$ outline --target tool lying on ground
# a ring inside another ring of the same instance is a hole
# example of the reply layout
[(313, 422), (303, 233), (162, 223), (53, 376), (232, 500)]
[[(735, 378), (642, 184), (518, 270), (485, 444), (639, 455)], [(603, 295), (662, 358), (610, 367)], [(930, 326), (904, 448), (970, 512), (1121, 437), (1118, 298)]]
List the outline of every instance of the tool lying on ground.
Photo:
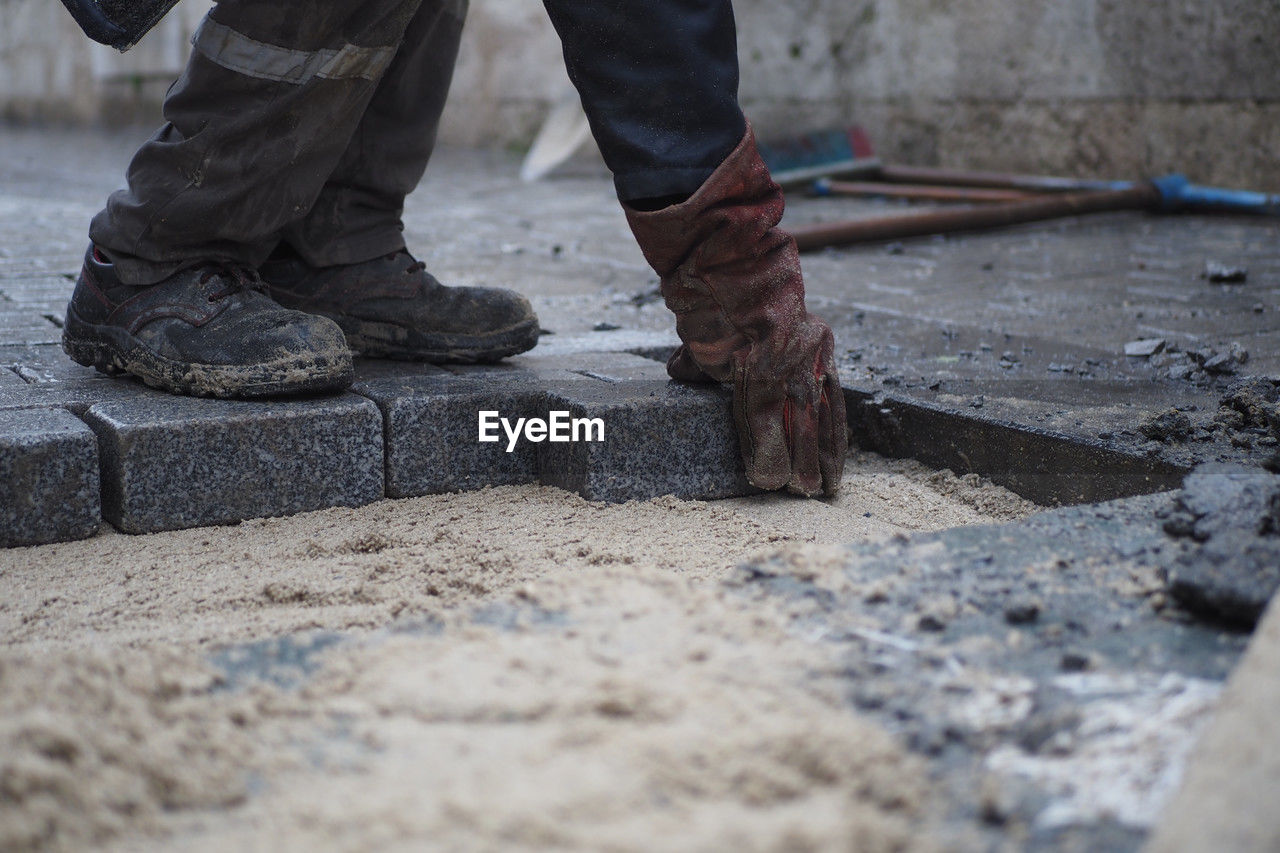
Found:
[(774, 141), (768, 144), (758, 143), (758, 149), (775, 182), (784, 188), (807, 185), (816, 179), (838, 176), (877, 176), (883, 168), (881, 162), (874, 154), (870, 140), (864, 130), (856, 125), (842, 128), (816, 131), (792, 138)]
[(933, 184), (962, 187), (1017, 190), (1036, 193), (1051, 192), (1078, 192), (1125, 189), (1133, 187), (1133, 182), (1127, 181), (1079, 179), (1053, 176), (1042, 176), (940, 168), (893, 165), (883, 165), (875, 174), (876, 179), (887, 182), (910, 184)]
[(876, 196), (919, 200), (976, 203), (992, 203), (1022, 200), (1033, 197), (1033, 193), (1011, 189), (992, 189), (931, 184), (903, 185), (874, 181), (851, 182), (821, 178), (812, 184), (812, 194), (818, 196), (842, 195), (847, 196)]
[(1118, 188), (1081, 192), (1051, 192), (1021, 200), (956, 209), (931, 211), (917, 214), (794, 226), (789, 229), (802, 251), (830, 246), (990, 228), (1097, 212), (1125, 210), (1148, 210), (1164, 212), (1201, 211), (1280, 215), (1280, 196), (1248, 191), (1229, 190), (1190, 184), (1184, 176), (1175, 174), (1147, 182), (1118, 182)]
[(159, 22), (179, 0), (62, 0), (64, 5), (87, 36), (94, 41), (111, 46), (121, 51), (126, 51), (134, 45)]
[[(897, 216), (791, 226), (790, 230), (802, 251), (830, 246), (990, 228), (1090, 213), (1121, 210), (1204, 211), (1280, 215), (1280, 195), (1206, 187), (1189, 183), (1183, 175), (1173, 174), (1151, 181), (1103, 181), (883, 164), (875, 155), (868, 137), (860, 127), (849, 127), (810, 133), (760, 148), (777, 182), (785, 185), (818, 179), (810, 185), (815, 195), (870, 195), (938, 201), (959, 201), (978, 206)], [(832, 180), (833, 176), (855, 174), (868, 179), (858, 182)]]

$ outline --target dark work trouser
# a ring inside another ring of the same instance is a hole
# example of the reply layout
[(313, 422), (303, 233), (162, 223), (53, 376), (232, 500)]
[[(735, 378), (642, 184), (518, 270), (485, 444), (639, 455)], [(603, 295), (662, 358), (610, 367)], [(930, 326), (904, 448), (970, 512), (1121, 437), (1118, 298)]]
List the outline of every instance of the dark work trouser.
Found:
[[(128, 189), (115, 192), (90, 226), (90, 238), (113, 258), (121, 279), (137, 285), (158, 281), (179, 269), (209, 260), (258, 266), (282, 240), (314, 266), (359, 262), (403, 248), (401, 216), (405, 195), (417, 185), (430, 158), (457, 51), (467, 0), (308, 0), (296, 4), (267, 0), (221, 0), (200, 27), (188, 66), (165, 99), (165, 125), (136, 154), (128, 170)], [(597, 139), (623, 200), (688, 193), (696, 189), (740, 140), (745, 125), (736, 100), (737, 66), (731, 0), (545, 0)]]

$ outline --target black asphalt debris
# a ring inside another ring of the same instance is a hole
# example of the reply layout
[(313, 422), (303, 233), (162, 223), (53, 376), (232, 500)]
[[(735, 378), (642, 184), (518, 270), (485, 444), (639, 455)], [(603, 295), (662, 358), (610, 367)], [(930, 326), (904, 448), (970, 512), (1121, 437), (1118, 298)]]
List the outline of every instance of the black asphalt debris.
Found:
[(1190, 474), (1166, 513), (1163, 530), (1179, 543), (1179, 550), (1167, 571), (1170, 594), (1191, 612), (1250, 630), (1280, 585), (1280, 476), (1257, 468), (1238, 465), (1205, 464)]
[(1247, 267), (1224, 264), (1210, 259), (1205, 265), (1203, 276), (1211, 283), (1218, 284), (1234, 284), (1245, 283), (1248, 273)]

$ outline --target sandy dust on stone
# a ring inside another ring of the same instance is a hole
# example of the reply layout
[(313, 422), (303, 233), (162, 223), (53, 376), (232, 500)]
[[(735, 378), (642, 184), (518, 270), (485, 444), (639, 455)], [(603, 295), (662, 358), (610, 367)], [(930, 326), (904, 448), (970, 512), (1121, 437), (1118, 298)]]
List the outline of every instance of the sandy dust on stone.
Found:
[[(836, 849), (895, 850), (929, 847), (924, 770), (886, 734), (852, 712), (831, 651), (788, 630), (785, 614), (741, 596), (722, 582), (742, 560), (799, 542), (853, 542), (909, 530), (1002, 520), (1033, 508), (1005, 491), (865, 455), (851, 458), (843, 496), (827, 503), (770, 496), (713, 503), (662, 500), (602, 506), (545, 486), (507, 487), (141, 537), (107, 533), (84, 542), (0, 552), (0, 847), (67, 846), (108, 839), (133, 847), (155, 843), (225, 849), (269, 837), (275, 846), (622, 849)], [(286, 682), (235, 670), (226, 661), (282, 637), (293, 648), (315, 649)]]

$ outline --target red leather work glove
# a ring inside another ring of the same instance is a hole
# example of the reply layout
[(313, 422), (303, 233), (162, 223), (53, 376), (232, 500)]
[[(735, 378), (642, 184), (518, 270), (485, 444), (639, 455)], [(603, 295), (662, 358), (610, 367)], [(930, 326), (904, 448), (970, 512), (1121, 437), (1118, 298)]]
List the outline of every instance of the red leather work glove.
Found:
[(665, 304), (676, 314), (677, 332), (683, 344), (668, 362), (668, 372), (675, 380), (732, 382), (735, 418), (748, 479), (760, 489), (786, 489), (802, 495), (835, 494), (840, 484), (847, 447), (847, 430), (844, 400), (834, 359), (832, 331), (824, 321), (806, 311), (798, 251), (794, 239), (776, 227), (783, 213), (783, 196), (757, 151), (750, 126), (741, 142), (699, 189), (685, 202), (648, 213), (624, 207), (630, 226), (648, 262), (659, 275)]

